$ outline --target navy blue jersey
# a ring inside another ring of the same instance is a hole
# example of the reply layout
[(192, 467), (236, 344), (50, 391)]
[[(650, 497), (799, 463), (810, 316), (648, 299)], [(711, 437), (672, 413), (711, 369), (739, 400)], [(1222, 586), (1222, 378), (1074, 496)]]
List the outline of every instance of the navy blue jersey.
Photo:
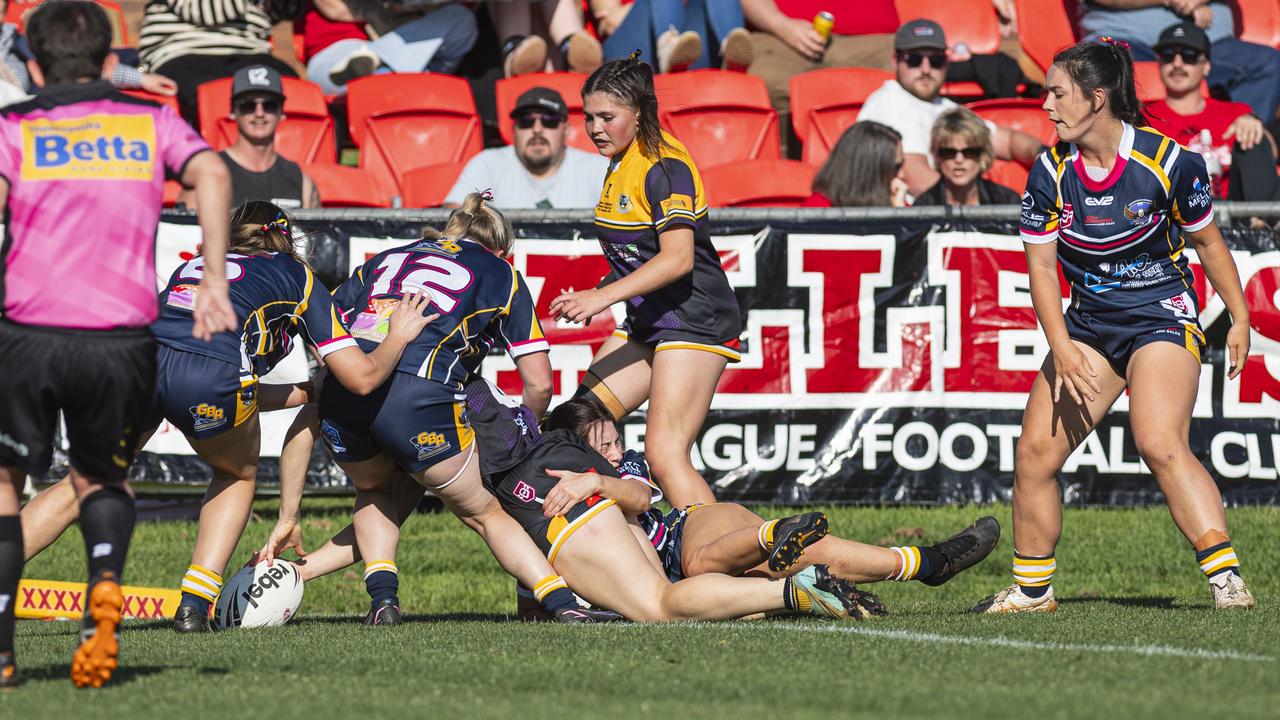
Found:
[(418, 291), (430, 295), (432, 311), (442, 316), (425, 328), (404, 352), (396, 370), (460, 388), (467, 375), (476, 370), (491, 347), (503, 347), (513, 358), (550, 349), (543, 334), (526, 281), (516, 269), (480, 244), (470, 240), (422, 240), (381, 253), (357, 269), (347, 281), (334, 292), (334, 298), (361, 347), (369, 353), (387, 336), (390, 316), (405, 291)]
[(265, 375), (292, 350), (292, 337), (297, 336), (316, 348), (322, 356), (346, 347), (355, 347), (355, 342), (341, 321), (330, 294), (308, 266), (288, 255), (272, 253), (260, 255), (227, 254), (226, 272), (231, 303), (241, 330), (218, 333), (209, 343), (192, 337), (193, 310), (203, 272), (204, 257), (196, 257), (175, 270), (159, 297), (160, 315), (151, 330), (161, 345), (218, 359), (237, 365), (244, 374)]
[(1184, 252), (1184, 231), (1196, 231), (1209, 225), (1213, 218), (1209, 179), (1203, 159), (1152, 128), (1136, 128), (1125, 123), (1117, 160), (1107, 178), (1090, 180), (1076, 146), (1064, 143), (1041, 154), (1032, 168), (1022, 200), (1021, 235), (1024, 242), (1036, 244), (1055, 242), (1063, 273), (1071, 285), (1072, 307), (1088, 311), (1121, 310), (1165, 301), (1191, 292), (1193, 279)]

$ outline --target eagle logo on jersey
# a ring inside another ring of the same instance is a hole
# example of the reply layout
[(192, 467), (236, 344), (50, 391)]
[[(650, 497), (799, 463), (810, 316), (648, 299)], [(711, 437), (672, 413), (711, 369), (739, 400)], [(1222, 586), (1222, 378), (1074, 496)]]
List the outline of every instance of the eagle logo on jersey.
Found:
[(622, 213), (628, 213), (631, 209), (632, 205), (631, 200), (627, 194), (623, 194), (619, 196), (618, 205), (618, 211)]
[(1149, 199), (1141, 199), (1132, 201), (1125, 206), (1124, 213), (1125, 218), (1134, 226), (1143, 226), (1149, 224), (1153, 218), (1154, 202)]
[(421, 461), (447, 450), (452, 446), (442, 433), (434, 432), (421, 432), (409, 440), (418, 451), (417, 459)]

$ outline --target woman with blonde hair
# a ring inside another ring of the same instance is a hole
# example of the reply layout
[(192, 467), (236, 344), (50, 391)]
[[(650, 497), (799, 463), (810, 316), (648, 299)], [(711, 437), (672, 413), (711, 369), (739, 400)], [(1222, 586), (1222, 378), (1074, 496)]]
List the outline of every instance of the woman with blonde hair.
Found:
[(1016, 191), (982, 177), (991, 167), (994, 157), (990, 130), (983, 120), (967, 108), (956, 108), (939, 115), (931, 131), (931, 148), (934, 164), (941, 176), (940, 180), (914, 200), (914, 205), (941, 205), (968, 206), (1019, 203), (1019, 196)]

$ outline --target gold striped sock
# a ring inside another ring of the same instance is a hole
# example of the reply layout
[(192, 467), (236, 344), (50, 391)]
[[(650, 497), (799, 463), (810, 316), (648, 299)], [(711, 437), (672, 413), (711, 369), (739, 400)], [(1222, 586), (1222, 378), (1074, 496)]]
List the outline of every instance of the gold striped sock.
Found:
[(534, 585), (533, 592), (535, 597), (540, 603), (549, 594), (554, 591), (559, 589), (568, 587), (566, 581), (560, 575), (551, 575), (540, 580)]
[(895, 547), (888, 548), (898, 554), (897, 570), (885, 579), (897, 581), (906, 581), (913, 580), (919, 572), (921, 565), (921, 558), (919, 548), (913, 546)]
[(366, 562), (363, 578), (367, 580), (374, 572), (387, 571), (392, 573), (398, 575), (398, 567), (394, 561), (383, 560)]
[(199, 565), (191, 564), (184, 575), (181, 585), (182, 591), (209, 601), (214, 602), (223, 584), (223, 579), (221, 575)]
[(1029, 588), (1044, 587), (1050, 585), (1056, 569), (1056, 561), (1053, 555), (1039, 557), (1023, 555), (1015, 551), (1012, 566), (1013, 581), (1022, 588)]
[(772, 551), (774, 543), (774, 530), (776, 525), (779, 521), (776, 519), (768, 521), (761, 525), (758, 531), (758, 541), (762, 549), (766, 551)]
[(1196, 553), (1197, 557), (1202, 572), (1209, 578), (1222, 573), (1232, 571), (1239, 573), (1239, 562), (1238, 557), (1230, 541), (1228, 540)]

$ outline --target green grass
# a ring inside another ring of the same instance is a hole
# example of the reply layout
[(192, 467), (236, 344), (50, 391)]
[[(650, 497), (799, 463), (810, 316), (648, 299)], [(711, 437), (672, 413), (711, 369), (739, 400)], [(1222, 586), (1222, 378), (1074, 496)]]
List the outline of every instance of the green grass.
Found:
[[(963, 613), (973, 602), (1008, 583), (1009, 537), (987, 561), (939, 589), (913, 583), (876, 586), (894, 615), (862, 624), (837, 624), (805, 619), (751, 623), (573, 627), (503, 621), (514, 608), (512, 582), (500, 573), (480, 541), (445, 513), (418, 515), (407, 523), (401, 550), (401, 601), (412, 622), (400, 627), (368, 631), (357, 624), (366, 602), (355, 571), (310, 582), (299, 619), (283, 628), (178, 638), (164, 624), (126, 624), (122, 670), (103, 691), (75, 691), (67, 679), (67, 664), (76, 639), (74, 623), (18, 622), (18, 649), (24, 687), (0, 695), (0, 717), (58, 717), (93, 708), (119, 718), (229, 713), (277, 718), (490, 716), (581, 717), (681, 716), (755, 718), (772, 711), (799, 717), (1082, 718), (1274, 717), (1280, 702), (1280, 592), (1279, 509), (1254, 508), (1229, 511), (1232, 533), (1260, 607), (1248, 613), (1215, 613), (1192, 553), (1161, 508), (1130, 510), (1069, 510), (1055, 585), (1063, 605), (1050, 616), (978, 617)], [(985, 511), (996, 515), (1008, 529), (1009, 509), (947, 508), (826, 508), (836, 534), (874, 542), (910, 542), (920, 532), (928, 542), (946, 535)], [(130, 584), (176, 586), (189, 559), (194, 523), (140, 523), (125, 578)], [(82, 540), (74, 530), (27, 568), (26, 577), (81, 579), (84, 565)], [(316, 546), (345, 523), (345, 502), (327, 501), (307, 511), (306, 540)], [(271, 528), (275, 508), (261, 504), (262, 521), (252, 522), (236, 558), (257, 547)]]

